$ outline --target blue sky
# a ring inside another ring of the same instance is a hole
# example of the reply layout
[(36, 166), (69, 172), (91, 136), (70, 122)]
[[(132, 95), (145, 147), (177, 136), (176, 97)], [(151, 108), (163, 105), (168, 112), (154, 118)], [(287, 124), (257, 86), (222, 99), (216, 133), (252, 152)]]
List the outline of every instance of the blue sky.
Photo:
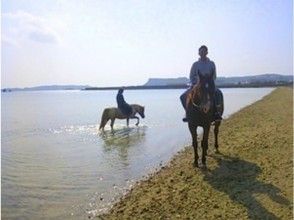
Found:
[(1, 65), (1, 87), (22, 87), (58, 84), (72, 84), (98, 86), (143, 85), (150, 77), (177, 77), (188, 76), (192, 63), (198, 59), (198, 47), (205, 43), (209, 49), (209, 56), (216, 64), (218, 76), (239, 76), (269, 73), (292, 74), (293, 70), (293, 0), (228, 0), (224, 1), (212, 0), (175, 0), (171, 1), (157, 0), (126, 0), (122, 1), (70, 0), (2, 0)]

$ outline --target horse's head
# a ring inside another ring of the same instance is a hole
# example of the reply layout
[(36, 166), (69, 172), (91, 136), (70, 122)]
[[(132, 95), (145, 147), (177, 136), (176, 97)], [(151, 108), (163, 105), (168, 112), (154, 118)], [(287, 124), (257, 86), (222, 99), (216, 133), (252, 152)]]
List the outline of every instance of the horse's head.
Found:
[(214, 96), (215, 86), (213, 78), (213, 74), (207, 75), (203, 75), (199, 73), (198, 74), (199, 78), (198, 82), (193, 88), (191, 93), (190, 102), (191, 100), (193, 106), (197, 108), (200, 112), (201, 111), (206, 114), (212, 109)]
[(145, 113), (144, 115), (145, 107), (144, 106), (136, 105), (134, 105), (134, 108), (137, 113), (142, 117), (140, 118), (145, 118)]

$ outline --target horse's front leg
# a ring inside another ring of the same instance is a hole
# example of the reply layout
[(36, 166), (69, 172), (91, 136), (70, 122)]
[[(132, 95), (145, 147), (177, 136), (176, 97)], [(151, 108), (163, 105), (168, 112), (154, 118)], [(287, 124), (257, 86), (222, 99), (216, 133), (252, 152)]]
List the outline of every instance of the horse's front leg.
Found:
[(194, 150), (194, 166), (197, 167), (198, 167), (198, 161), (199, 155), (198, 157), (198, 152), (197, 147), (198, 149), (197, 134), (197, 126), (193, 126), (193, 125), (189, 123), (189, 125), (188, 123), (189, 128), (192, 138), (192, 143)]
[(110, 127), (111, 125), (111, 129), (113, 132), (113, 127), (115, 119), (116, 118), (111, 118), (111, 122)]
[(201, 143), (202, 151), (202, 162), (204, 169), (206, 166), (206, 159), (208, 147), (208, 139), (209, 135), (210, 125), (209, 125), (203, 128), (203, 138)]
[(126, 119), (127, 127), (129, 127), (129, 118)]
[(132, 117), (137, 119), (137, 123), (134, 125), (138, 126), (139, 124), (139, 117), (136, 116)]

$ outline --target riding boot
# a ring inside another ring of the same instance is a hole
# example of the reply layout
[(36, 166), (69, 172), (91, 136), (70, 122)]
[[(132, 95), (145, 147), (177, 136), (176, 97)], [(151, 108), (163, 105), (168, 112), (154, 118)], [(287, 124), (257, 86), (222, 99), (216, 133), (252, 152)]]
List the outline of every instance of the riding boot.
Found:
[(186, 110), (186, 101), (188, 93), (191, 91), (192, 87), (188, 88), (180, 97), (181, 103), (183, 107), (185, 110), (185, 115), (182, 120), (184, 121), (182, 122), (188, 122)]
[(183, 122), (188, 122), (188, 120), (186, 108), (185, 109), (185, 115), (182, 119)]
[(182, 120), (184, 122), (188, 122), (187, 115), (186, 113), (185, 116)]

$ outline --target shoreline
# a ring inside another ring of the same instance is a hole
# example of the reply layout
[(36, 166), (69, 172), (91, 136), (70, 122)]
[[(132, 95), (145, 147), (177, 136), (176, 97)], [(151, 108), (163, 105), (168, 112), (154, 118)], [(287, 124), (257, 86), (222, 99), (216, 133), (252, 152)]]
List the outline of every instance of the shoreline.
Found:
[(288, 219), (292, 217), (293, 194), (292, 183), (293, 178), (292, 171), (292, 151), (293, 141), (292, 130), (293, 111), (292, 98), (293, 90), (289, 88), (278, 88), (260, 100), (235, 113), (223, 122), (220, 128), (219, 141), (221, 155), (213, 154), (213, 136), (211, 132), (207, 162), (208, 171), (203, 170), (192, 167), (193, 157), (192, 147), (187, 147), (172, 158), (170, 162), (152, 175), (147, 179), (139, 181), (131, 191), (112, 207), (109, 212), (98, 217), (105, 219), (120, 219), (125, 218), (138, 219), (147, 218), (151, 219), (170, 218), (230, 219), (275, 218)]
[[(75, 88), (71, 87), (65, 88), (48, 88), (44, 89), (36, 88), (7, 88), (1, 89), (1, 93), (21, 92), (40, 91), (98, 91), (117, 90), (123, 87), (126, 90), (160, 90), (181, 89), (188, 89), (189, 87), (188, 85), (184, 84), (179, 84), (177, 85), (169, 85), (147, 86), (142, 85), (136, 86), (122, 86), (100, 87), (94, 87), (86, 86), (83, 88)], [(274, 83), (259, 83), (237, 84), (224, 84), (216, 85), (216, 87), (220, 89), (227, 88), (268, 88), (289, 87), (293, 87), (293, 82), (288, 82), (276, 83), (272, 82)]]

